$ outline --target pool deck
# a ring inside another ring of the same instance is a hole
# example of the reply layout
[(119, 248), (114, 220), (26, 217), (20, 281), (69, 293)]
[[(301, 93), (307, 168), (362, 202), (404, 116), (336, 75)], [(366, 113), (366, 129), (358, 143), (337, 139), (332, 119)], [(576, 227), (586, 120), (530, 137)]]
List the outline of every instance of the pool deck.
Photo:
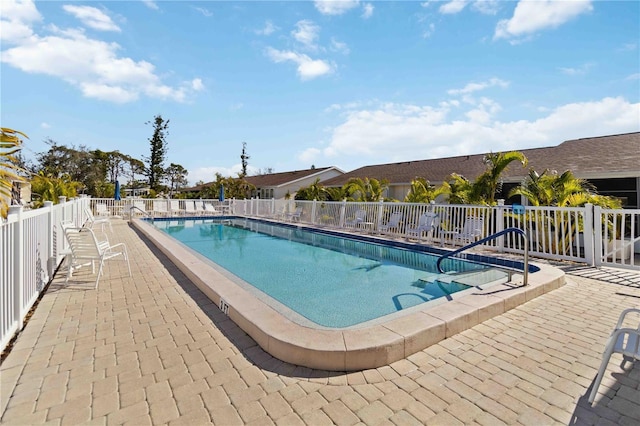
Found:
[(134, 277), (127, 277), (125, 264), (111, 261), (97, 291), (93, 289), (93, 277), (80, 270), (66, 286), (63, 272), (56, 277), (0, 367), (0, 408), (2, 424), (204, 424), (307, 425), (516, 424), (638, 424), (640, 420), (640, 363), (628, 364), (626, 371), (619, 367), (621, 356), (613, 355), (593, 407), (586, 400), (598, 369), (604, 344), (623, 308), (640, 307), (640, 274), (616, 269), (600, 269), (566, 265), (566, 284), (391, 364), (347, 373), (300, 367), (278, 360), (263, 350), (162, 253), (123, 221), (117, 221), (110, 241), (127, 243)]

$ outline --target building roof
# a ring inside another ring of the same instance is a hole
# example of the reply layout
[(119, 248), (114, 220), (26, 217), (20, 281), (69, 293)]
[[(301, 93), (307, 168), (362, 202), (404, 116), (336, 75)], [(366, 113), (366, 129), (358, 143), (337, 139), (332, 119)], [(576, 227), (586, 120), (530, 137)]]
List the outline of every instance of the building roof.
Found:
[[(519, 150), (529, 160), (526, 168), (515, 162), (508, 167), (502, 176), (505, 181), (518, 182), (527, 175), (530, 168), (540, 173), (547, 169), (561, 173), (570, 169), (577, 178), (596, 178), (633, 177), (640, 176), (640, 132), (623, 134), (579, 139), (566, 141), (557, 146), (551, 147)], [(471, 180), (476, 179), (485, 169), (483, 159), (486, 154), (471, 155), (366, 166), (323, 182), (324, 186), (341, 186), (353, 178), (365, 178), (386, 179), (391, 185), (408, 184), (417, 177), (422, 177), (433, 183), (439, 183), (445, 181), (451, 173), (457, 173)]]
[[(301, 170), (289, 171), (285, 172), (251, 176), (246, 176), (245, 180), (257, 188), (274, 187), (290, 184), (301, 179), (320, 174), (333, 169), (343, 173), (340, 169), (334, 166), (329, 167), (316, 168)], [(182, 191), (193, 192), (199, 191), (208, 186), (212, 185), (215, 182), (210, 182), (188, 188), (181, 189)]]

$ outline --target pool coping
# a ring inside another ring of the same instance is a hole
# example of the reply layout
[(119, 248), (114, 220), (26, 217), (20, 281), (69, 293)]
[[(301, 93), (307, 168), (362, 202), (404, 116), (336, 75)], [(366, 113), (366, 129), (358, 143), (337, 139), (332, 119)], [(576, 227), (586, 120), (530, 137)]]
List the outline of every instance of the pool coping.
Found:
[(529, 286), (520, 286), (521, 276), (515, 275), (511, 282), (492, 286), (461, 297), (382, 322), (362, 328), (336, 329), (318, 329), (296, 324), (216, 270), (189, 249), (144, 220), (136, 219), (130, 222), (174, 263), (184, 274), (266, 352), (283, 361), (310, 368), (334, 371), (352, 371), (380, 367), (408, 357), (414, 353), (514, 308), (543, 294), (561, 287), (565, 282), (565, 273), (559, 269), (545, 264), (535, 264), (539, 271), (529, 274)]

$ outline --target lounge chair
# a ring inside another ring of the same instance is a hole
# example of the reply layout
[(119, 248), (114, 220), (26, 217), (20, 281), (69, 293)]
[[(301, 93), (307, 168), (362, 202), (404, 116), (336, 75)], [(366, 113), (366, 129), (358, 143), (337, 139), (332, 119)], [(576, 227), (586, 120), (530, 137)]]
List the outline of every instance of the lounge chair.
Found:
[(104, 232), (104, 228), (105, 224), (109, 226), (109, 230), (112, 231), (112, 225), (110, 220), (108, 217), (104, 217), (96, 218), (90, 208), (86, 207), (84, 210), (87, 217), (87, 221), (86, 222), (88, 227), (92, 229), (96, 225), (101, 225), (101, 231)]
[(152, 207), (153, 205), (153, 209), (152, 211), (154, 216), (157, 215), (163, 216), (167, 216), (168, 214), (167, 201), (165, 200), (153, 200)]
[(464, 244), (468, 244), (476, 241), (483, 237), (484, 233), (484, 222), (483, 218), (475, 217), (467, 217), (462, 229), (458, 231), (441, 231), (441, 242), (444, 243), (445, 235), (452, 239), (454, 244), (458, 243)]
[(588, 401), (591, 405), (595, 399), (598, 389), (611, 357), (613, 353), (618, 353), (622, 354), (623, 360), (620, 368), (624, 368), (625, 363), (629, 361), (640, 361), (640, 322), (639, 320), (637, 328), (622, 328), (626, 315), (632, 312), (640, 314), (640, 308), (630, 308), (623, 311), (620, 315), (616, 326), (609, 338), (605, 347), (601, 364), (592, 388)]
[(195, 202), (192, 200), (186, 200), (184, 201), (185, 205), (185, 211), (184, 209), (185, 214), (194, 216), (198, 214), (198, 210), (195, 205)]
[(180, 208), (180, 204), (179, 200), (170, 200), (169, 205), (171, 214), (174, 215), (180, 214), (184, 211)]
[(365, 223), (366, 215), (366, 211), (362, 209), (358, 209), (355, 213), (355, 215), (353, 219), (345, 221), (345, 225), (351, 227), (357, 227)]
[(286, 218), (291, 221), (295, 221), (299, 222), (301, 218), (303, 212), (303, 208), (301, 207), (297, 207), (295, 211), (292, 213), (290, 213), (286, 214)]
[(103, 272), (104, 262), (120, 256), (127, 262), (129, 276), (132, 276), (126, 248), (123, 242), (111, 246), (108, 241), (99, 242), (96, 237), (92, 229), (71, 227), (64, 227), (64, 232), (70, 247), (66, 283), (72, 275), (73, 268), (91, 264), (92, 268), (92, 274), (95, 274), (95, 261), (99, 262), (99, 269), (96, 277), (95, 288), (98, 288), (99, 279)]
[(211, 204), (205, 204), (204, 207), (204, 212), (208, 214), (217, 215), (223, 214), (221, 213), (223, 212), (218, 210)]
[(409, 228), (406, 232), (407, 238), (411, 238), (413, 236), (419, 240), (421, 239), (423, 234), (424, 234), (428, 237), (431, 231), (431, 237), (433, 237), (437, 228), (439, 225), (439, 218), (438, 214), (431, 212), (423, 213), (419, 218), (417, 227), (413, 228)]
[(403, 217), (402, 213), (400, 212), (393, 212), (390, 217), (388, 222), (379, 226), (379, 231), (384, 232), (388, 232), (392, 230), (393, 229), (399, 229), (400, 227), (400, 223)]

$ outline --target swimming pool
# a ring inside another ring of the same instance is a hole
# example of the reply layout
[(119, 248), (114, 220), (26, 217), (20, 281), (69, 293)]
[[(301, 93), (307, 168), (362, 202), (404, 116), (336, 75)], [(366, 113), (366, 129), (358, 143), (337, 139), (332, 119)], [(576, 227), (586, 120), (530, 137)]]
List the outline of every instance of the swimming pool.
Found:
[[(239, 337), (238, 343), (244, 346), (246, 342), (233, 327), (225, 323), (227, 318), (259, 345), (265, 352), (282, 361), (310, 368), (335, 371), (349, 371), (380, 367), (405, 358), (410, 355), (514, 308), (545, 293), (564, 285), (564, 272), (548, 265), (538, 264), (537, 272), (529, 274), (529, 286), (521, 286), (521, 276), (515, 275), (509, 283), (496, 284), (486, 289), (478, 287), (453, 294), (450, 301), (446, 298), (417, 305), (356, 326), (340, 328), (331, 328), (303, 325), (290, 319), (284, 312), (238, 284), (241, 280), (222, 270), (207, 259), (144, 220), (134, 219), (130, 224), (147, 242), (155, 247), (154, 253), (175, 265), (176, 269), (170, 268), (178, 284), (183, 285), (185, 275), (212, 303), (207, 303), (195, 293), (194, 309), (201, 309), (220, 327)], [(414, 246), (419, 252), (425, 246), (395, 241), (393, 243), (404, 247)], [(359, 239), (370, 240), (376, 237), (358, 235)], [(190, 225), (186, 222), (178, 227)], [(328, 302), (342, 302), (324, 299)], [(340, 235), (339, 231), (331, 232)]]
[[(436, 300), (470, 288), (467, 284), (449, 280), (437, 281), (436, 256), (426, 253), (309, 230), (246, 219), (206, 219), (202, 220), (162, 220), (153, 222), (155, 226), (263, 293), (293, 311), (288, 313), (292, 320), (306, 325), (309, 320), (316, 325), (333, 328), (349, 327), (427, 302)], [(486, 265), (450, 259), (446, 269), (459, 272), (482, 271), (487, 269)]]

